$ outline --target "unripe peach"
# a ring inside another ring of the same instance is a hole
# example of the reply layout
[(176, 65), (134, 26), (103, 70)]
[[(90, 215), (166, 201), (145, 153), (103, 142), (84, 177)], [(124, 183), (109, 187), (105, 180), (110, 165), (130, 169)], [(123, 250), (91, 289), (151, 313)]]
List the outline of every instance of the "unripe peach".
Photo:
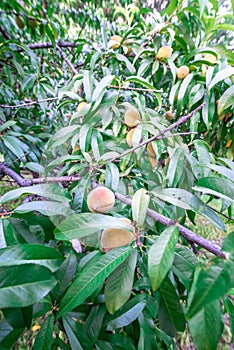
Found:
[(156, 155), (156, 154), (153, 148), (152, 143), (153, 142), (151, 142), (147, 144), (147, 150), (148, 158), (151, 164), (152, 168), (155, 168), (157, 164)]
[(147, 152), (149, 156), (156, 157), (156, 154), (152, 145), (152, 142), (151, 142), (147, 144)]
[(25, 26), (25, 24), (23, 18), (20, 16), (16, 16), (16, 17), (15, 21), (19, 29), (23, 29)]
[[(132, 230), (131, 232), (127, 230), (118, 228), (107, 228), (103, 230), (101, 238), (101, 249), (104, 253), (105, 252), (109, 251), (117, 247), (124, 246), (129, 244), (134, 240), (136, 239), (134, 232)], [(123, 218), (119, 219), (125, 222), (130, 225), (131, 225), (131, 221), (129, 219), (125, 218)]]
[(217, 59), (215, 55), (211, 54), (206, 54), (204, 57), (205, 60), (213, 64), (217, 63)]
[(132, 109), (128, 109), (125, 114), (124, 119), (125, 122), (127, 126), (132, 127), (136, 126), (137, 122), (141, 120), (140, 115), (136, 111)]
[(101, 187), (97, 187), (90, 192), (87, 198), (87, 203), (88, 207), (91, 212), (102, 213), (106, 213), (110, 211), (113, 207), (115, 203), (115, 197), (113, 192), (107, 188), (103, 186), (99, 186)]
[(79, 103), (77, 108), (77, 112), (78, 112), (82, 109), (87, 105), (87, 102), (83, 101)]
[(173, 50), (172, 49), (170, 46), (164, 46), (160, 47), (160, 48), (156, 56), (156, 59), (169, 58), (171, 55)]
[(134, 133), (136, 129), (137, 128), (134, 128), (130, 130), (127, 135), (126, 140), (127, 143), (129, 147), (132, 147), (133, 146), (133, 142), (132, 141)]
[(115, 36), (112, 36), (110, 41), (108, 43), (108, 47), (114, 49), (114, 50), (119, 48), (120, 44), (122, 40), (122, 37), (118, 35), (113, 35)]
[(166, 119), (168, 120), (172, 120), (173, 118), (173, 114), (171, 110), (170, 110), (166, 112)]
[(183, 79), (189, 74), (189, 70), (188, 66), (182, 66), (178, 68), (177, 71), (177, 75), (178, 79), (182, 80)]

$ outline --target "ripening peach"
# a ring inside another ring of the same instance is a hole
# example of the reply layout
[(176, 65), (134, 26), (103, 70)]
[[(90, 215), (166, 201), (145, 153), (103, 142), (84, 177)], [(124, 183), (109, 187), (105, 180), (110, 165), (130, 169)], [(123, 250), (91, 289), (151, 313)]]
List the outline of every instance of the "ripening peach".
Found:
[(115, 197), (113, 192), (109, 189), (103, 186), (99, 186), (92, 190), (89, 194), (87, 198), (87, 203), (88, 207), (91, 212), (102, 213), (106, 213), (110, 211), (113, 207), (115, 203)]
[(132, 109), (128, 109), (125, 114), (124, 119), (125, 122), (127, 126), (132, 127), (136, 126), (137, 124), (141, 119), (140, 115), (136, 111)]
[(87, 102), (83, 101), (79, 103), (77, 108), (77, 112), (78, 112), (84, 108), (87, 104)]
[(122, 40), (122, 37), (118, 35), (114, 35), (114, 37), (113, 35), (108, 43), (108, 47), (114, 49), (114, 50), (118, 49)]
[(215, 55), (211, 54), (206, 54), (205, 56), (204, 54), (204, 59), (209, 62), (213, 64), (217, 63), (217, 59)]
[[(127, 230), (119, 228), (107, 228), (103, 230), (101, 238), (101, 249), (104, 253), (105, 252), (109, 251), (117, 247), (124, 246), (129, 244), (136, 239), (135, 235), (133, 231), (133, 229), (131, 232)], [(119, 219), (125, 222), (130, 225), (131, 225), (131, 221), (129, 219), (125, 218), (123, 218)]]
[(169, 46), (164, 46), (160, 47), (160, 48), (156, 56), (156, 59), (168, 58), (171, 57), (172, 51), (173, 51), (171, 47)]
[(172, 120), (173, 118), (173, 114), (171, 110), (170, 110), (166, 112), (166, 116), (165, 114), (167, 120)]
[(136, 129), (137, 128), (134, 128), (132, 129), (128, 132), (126, 137), (126, 141), (129, 147), (132, 147), (133, 146), (133, 142), (132, 141), (134, 133)]
[(157, 164), (156, 154), (153, 148), (152, 143), (153, 142), (151, 142), (147, 144), (147, 150), (148, 158), (151, 164), (152, 168), (155, 168)]
[(189, 67), (187, 66), (182, 66), (178, 68), (177, 71), (177, 75), (178, 79), (182, 80), (183, 79), (189, 74)]

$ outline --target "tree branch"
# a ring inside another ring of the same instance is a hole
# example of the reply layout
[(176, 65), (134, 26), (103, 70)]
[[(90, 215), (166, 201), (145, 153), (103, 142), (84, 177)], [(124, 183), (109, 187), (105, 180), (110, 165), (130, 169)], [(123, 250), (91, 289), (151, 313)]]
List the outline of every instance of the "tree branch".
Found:
[(147, 140), (142, 142), (136, 146), (126, 151), (114, 158), (109, 161), (112, 162), (113, 162), (118, 159), (123, 157), (128, 154), (134, 152), (138, 149), (147, 144), (151, 142), (161, 138), (162, 135), (176, 127), (184, 123), (188, 120), (207, 103), (205, 102), (204, 102), (200, 105), (194, 110), (187, 115), (180, 118), (174, 123), (172, 124), (168, 127), (161, 131), (156, 135), (152, 137)]
[[(193, 242), (200, 246), (204, 248), (208, 251), (223, 258), (225, 258), (225, 254), (221, 251), (219, 246), (204, 238), (198, 235), (192, 231), (179, 224), (176, 224), (178, 228), (180, 234), (187, 240), (191, 242)], [(156, 221), (161, 223), (166, 226), (169, 226), (173, 224), (173, 221), (170, 219), (150, 209), (147, 209), (147, 215), (152, 218)], [(115, 193), (115, 197), (122, 202), (130, 206), (132, 206), (132, 200), (124, 196), (119, 193)]]
[(142, 92), (148, 92), (152, 93), (157, 92), (162, 92), (162, 90), (152, 89), (141, 88), (129, 87), (118, 86), (112, 85), (108, 85), (109, 88), (112, 88), (120, 90), (130, 90)]
[(53, 183), (68, 182), (72, 182), (80, 180), (80, 176), (70, 176), (50, 177), (34, 178), (30, 179), (26, 179), (19, 175), (13, 170), (4, 164), (5, 163), (0, 162), (0, 172), (11, 177), (19, 186), (24, 187), (25, 187), (37, 184), (48, 183)]
[(35, 100), (16, 105), (0, 105), (1, 108), (12, 108), (12, 109), (16, 108), (25, 107), (35, 104), (40, 104), (38, 103), (44, 102), (56, 100), (59, 98), (57, 97), (52, 97), (54, 98), (50, 98), (39, 100)]
[[(30, 49), (34, 50), (35, 49), (43, 49), (52, 48), (55, 46), (50, 42), (43, 42), (39, 43), (29, 44), (27, 45)], [(56, 43), (61, 47), (67, 48), (69, 47), (74, 48), (78, 46), (79, 44), (80, 43), (66, 42), (61, 41)]]
[[(5, 165), (4, 163), (0, 162), (0, 172), (11, 177), (19, 186), (24, 187), (30, 186), (36, 184), (46, 183), (49, 182), (53, 183), (60, 182), (72, 182), (77, 181), (81, 178), (78, 176), (72, 176), (50, 177), (46, 178), (46, 177), (35, 179), (25, 179), (14, 171)], [(179, 224), (176, 224), (180, 233), (187, 241), (195, 243), (204, 248), (208, 251), (225, 259), (225, 254), (221, 251), (219, 246), (202, 237), (198, 235), (192, 231)], [(150, 209), (147, 209), (147, 215), (166, 226), (173, 225), (174, 221)], [(122, 202), (132, 207), (132, 203), (131, 199), (116, 192), (115, 197)]]
[(60, 44), (56, 44), (56, 49), (59, 51), (60, 55), (67, 64), (71, 69), (74, 75), (78, 74), (78, 72), (74, 66), (64, 53), (59, 45)]

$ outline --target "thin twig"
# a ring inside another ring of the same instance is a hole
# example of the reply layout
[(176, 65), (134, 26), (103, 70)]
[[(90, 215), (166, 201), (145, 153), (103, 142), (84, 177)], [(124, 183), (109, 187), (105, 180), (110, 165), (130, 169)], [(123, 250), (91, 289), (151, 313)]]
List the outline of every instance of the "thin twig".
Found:
[[(29, 44), (27, 46), (31, 49), (43, 49), (52, 48), (55, 46), (50, 42), (43, 42), (39, 43)], [(81, 44), (80, 43), (66, 42), (57, 42), (57, 44), (61, 47), (67, 48), (69, 47), (74, 48)]]
[(162, 90), (152, 89), (139, 88), (131, 87), (116, 86), (114, 85), (108, 85), (109, 88), (112, 88), (120, 90), (130, 90), (142, 92), (152, 92), (150, 93), (158, 92), (162, 92)]
[(64, 53), (61, 48), (57, 43), (56, 45), (56, 49), (59, 51), (60, 55), (67, 64), (71, 69), (74, 75), (78, 74), (78, 72), (74, 65), (71, 62)]
[[(192, 231), (179, 224), (176, 223), (177, 226), (180, 234), (187, 240), (195, 243), (200, 246), (204, 248), (208, 251), (223, 258), (225, 258), (225, 254), (221, 251), (219, 246), (204, 238), (198, 235)], [(169, 226), (173, 224), (172, 220), (150, 209), (147, 209), (147, 215), (152, 218), (156, 221), (161, 223), (166, 226)], [(122, 202), (132, 207), (132, 203), (131, 199), (126, 197), (119, 193), (115, 193), (115, 197)]]
[(0, 172), (11, 177), (19, 186), (24, 187), (31, 186), (36, 184), (51, 183), (71, 182), (72, 182), (80, 180), (80, 177), (76, 175), (70, 176), (50, 177), (35, 178), (29, 179), (25, 179), (3, 163), (1, 161), (0, 163)]
[(158, 139), (167, 132), (180, 125), (184, 123), (188, 120), (206, 104), (204, 101), (201, 105), (200, 105), (194, 110), (187, 115), (180, 118), (176, 122), (172, 124), (168, 127), (161, 131), (156, 135), (152, 137), (147, 140), (142, 142), (136, 146), (126, 151), (114, 158), (109, 161), (112, 162), (113, 162), (118, 159), (123, 157), (128, 154), (134, 152), (138, 149), (144, 146), (149, 143)]
[(31, 105), (38, 104), (44, 102), (46, 102), (56, 100), (59, 98), (57, 97), (52, 97), (54, 98), (50, 98), (39, 100), (35, 100), (16, 105), (0, 105), (1, 108), (10, 108), (14, 109), (15, 108), (26, 107)]

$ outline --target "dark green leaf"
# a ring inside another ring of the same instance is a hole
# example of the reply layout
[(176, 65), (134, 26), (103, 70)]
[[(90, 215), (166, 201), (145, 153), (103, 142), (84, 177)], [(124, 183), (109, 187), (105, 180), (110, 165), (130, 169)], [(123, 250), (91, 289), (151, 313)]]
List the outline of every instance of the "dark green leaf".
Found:
[(30, 305), (40, 301), (55, 285), (56, 283), (50, 271), (46, 267), (34, 264), (22, 264), (22, 265), (11, 267), (13, 266), (4, 266), (0, 267), (0, 273), (1, 277), (0, 284), (0, 308), (13, 307), (22, 307)]
[(149, 251), (148, 266), (148, 272), (152, 287), (154, 291), (158, 289), (169, 270), (173, 262), (175, 249), (175, 246), (178, 240), (178, 228), (175, 226), (170, 226), (164, 230), (162, 234), (156, 239), (155, 243), (151, 246)]
[(122, 306), (129, 298), (131, 293), (134, 275), (136, 265), (137, 257), (137, 252), (135, 249), (128, 257), (109, 277), (106, 282), (105, 289), (105, 300), (108, 311), (112, 314)]
[(131, 252), (133, 248), (131, 247), (122, 247), (113, 250), (103, 255), (96, 261), (95, 265), (90, 264), (80, 273), (76, 279), (68, 289), (66, 293), (61, 302), (60, 309), (58, 314), (58, 318), (70, 311), (79, 305), (99, 287), (110, 274), (113, 270), (117, 268), (128, 256)]

